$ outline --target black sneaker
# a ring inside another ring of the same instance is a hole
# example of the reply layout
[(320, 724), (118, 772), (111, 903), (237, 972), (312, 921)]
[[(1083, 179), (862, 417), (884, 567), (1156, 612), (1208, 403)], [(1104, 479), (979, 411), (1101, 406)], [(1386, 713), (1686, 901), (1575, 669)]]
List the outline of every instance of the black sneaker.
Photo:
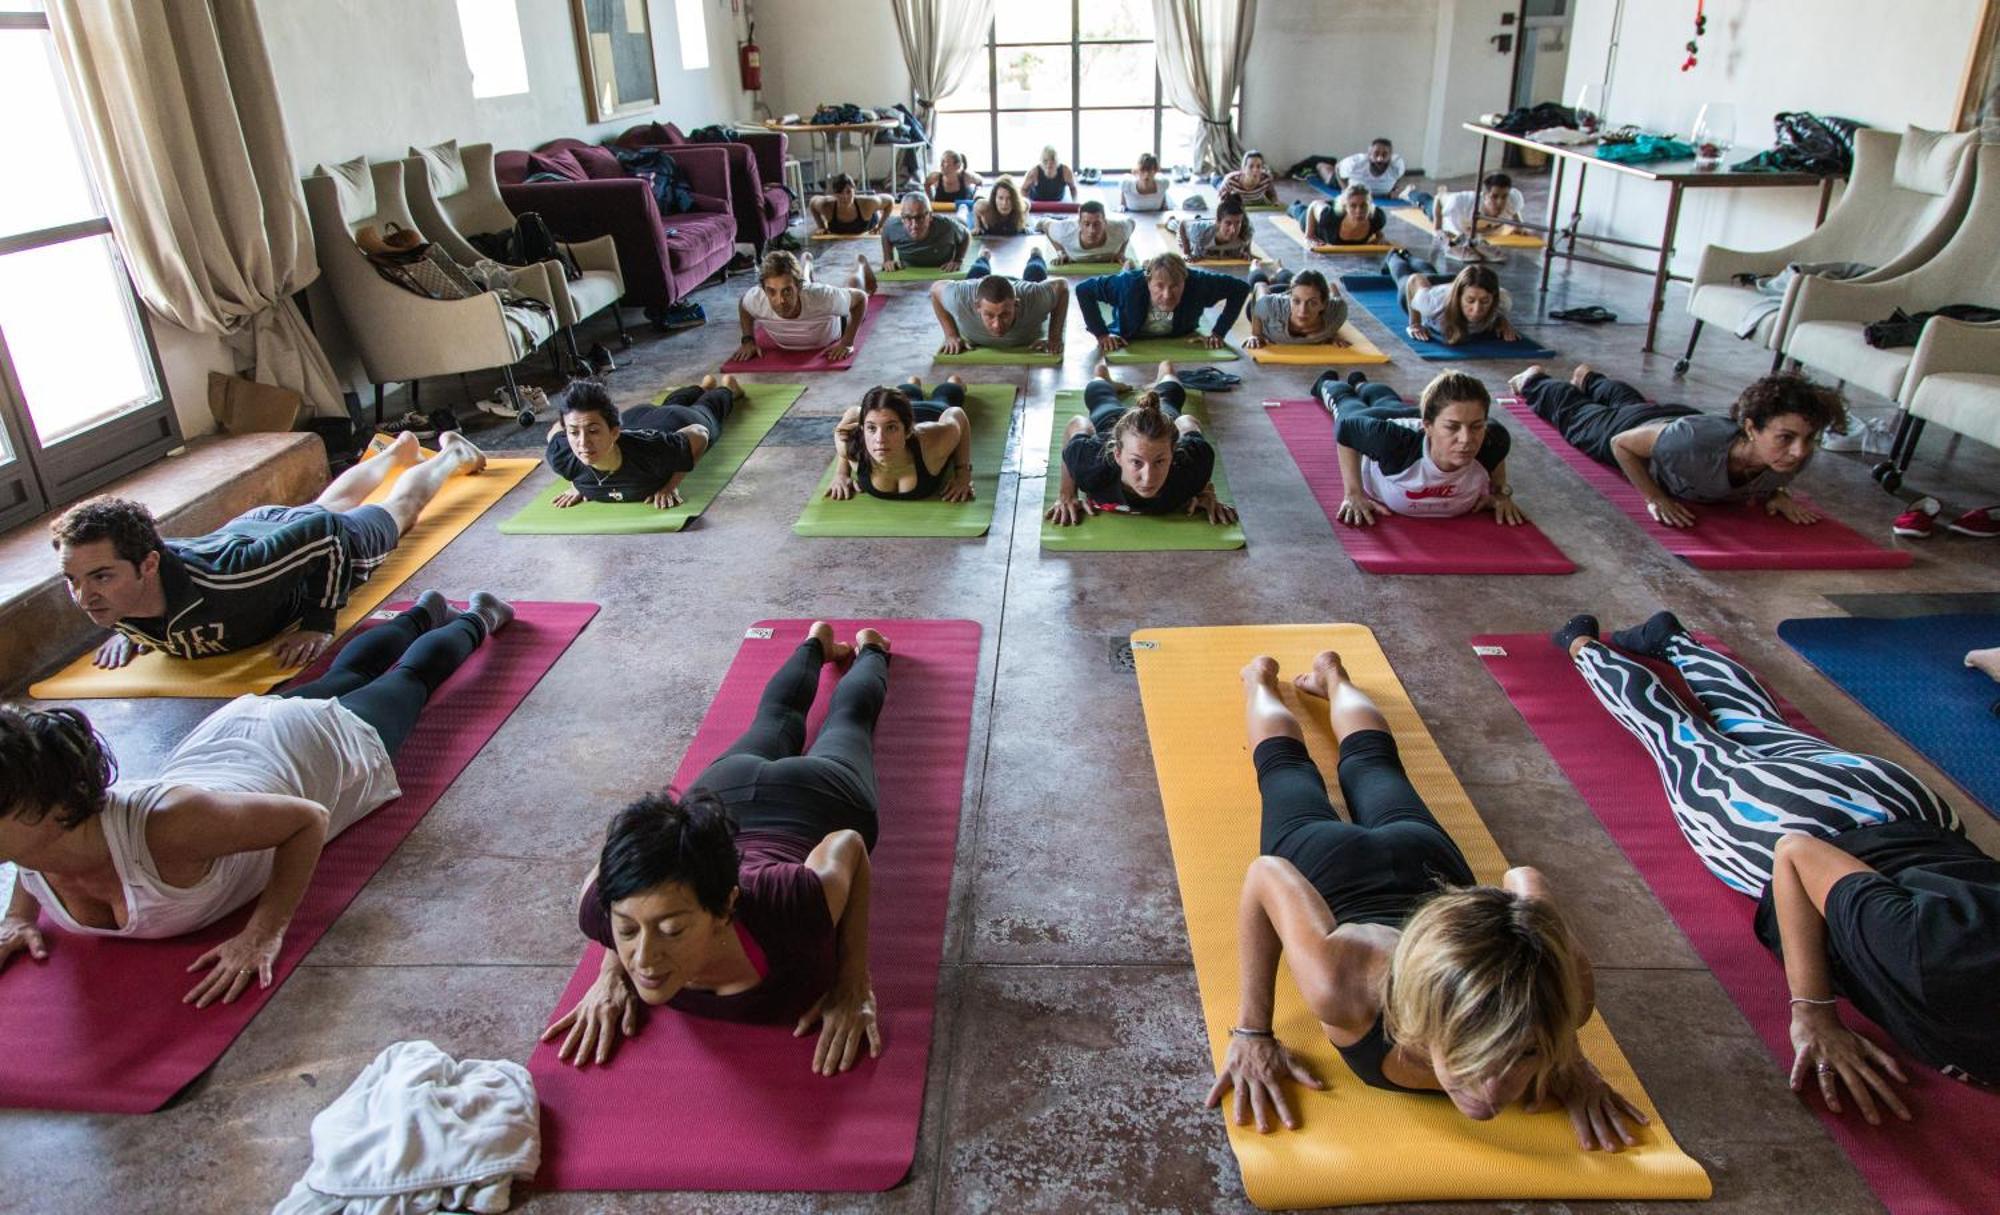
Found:
[(608, 348), (600, 342), (593, 345), (586, 354), (586, 361), (592, 369), (592, 374), (598, 376), (605, 375), (617, 369), (615, 360)]
[(434, 433), (442, 433), (461, 429), (461, 425), (454, 412), (447, 408), (440, 407), (432, 410), (426, 415), (426, 419)]
[(1362, 384), (1368, 382), (1367, 374), (1360, 370), (1352, 370), (1346, 377), (1345, 381), (1349, 386), (1357, 388)]
[(1688, 631), (1672, 612), (1662, 610), (1640, 625), (1614, 632), (1610, 639), (1615, 646), (1630, 653), (1657, 658), (1666, 658), (1668, 648), (1677, 637), (1686, 635)]
[(401, 417), (384, 423), (378, 429), (380, 433), (396, 437), (404, 433), (414, 433), (420, 442), (427, 442), (435, 439), (437, 431), (433, 422), (427, 417), (414, 411), (408, 411)]
[(700, 304), (689, 301), (682, 301), (671, 306), (665, 310), (660, 323), (668, 331), (677, 331), (702, 326), (707, 322), (705, 312)]
[(1588, 614), (1577, 614), (1550, 634), (1551, 641), (1558, 649), (1568, 652), (1571, 646), (1578, 637), (1600, 638), (1600, 626), (1596, 616)]

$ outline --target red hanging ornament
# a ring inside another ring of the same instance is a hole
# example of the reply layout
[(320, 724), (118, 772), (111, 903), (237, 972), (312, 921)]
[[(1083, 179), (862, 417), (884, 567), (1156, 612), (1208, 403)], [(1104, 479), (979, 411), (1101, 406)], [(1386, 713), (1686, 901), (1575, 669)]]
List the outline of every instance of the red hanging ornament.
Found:
[(1696, 9), (1694, 25), (1694, 36), (1684, 45), (1688, 55), (1679, 69), (1683, 72), (1687, 72), (1697, 65), (1699, 49), (1698, 40), (1706, 33), (1705, 0), (1696, 0)]

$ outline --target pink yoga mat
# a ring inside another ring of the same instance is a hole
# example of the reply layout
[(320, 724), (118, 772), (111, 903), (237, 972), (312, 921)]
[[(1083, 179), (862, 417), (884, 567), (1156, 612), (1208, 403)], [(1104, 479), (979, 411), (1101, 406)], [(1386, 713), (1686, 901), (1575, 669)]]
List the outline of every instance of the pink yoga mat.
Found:
[(595, 604), (518, 602), (516, 620), (487, 643), (437, 691), (402, 750), (397, 770), (403, 796), (381, 807), (328, 844), (287, 934), (270, 989), (253, 988), (234, 1003), (197, 1010), (180, 1000), (199, 978), (184, 971), (204, 951), (238, 932), (250, 908), (195, 934), (167, 940), (135, 941), (72, 935), (43, 922), (51, 956), (39, 964), (17, 955), (0, 974), (0, 1106), (126, 1113), (155, 1111), (217, 1061), (342, 911), (599, 610)]
[[(1697, 517), (1697, 526), (1685, 529), (1667, 527), (1650, 518), (1643, 498), (1618, 469), (1602, 465), (1569, 444), (1556, 428), (1537, 416), (1520, 397), (1501, 397), (1501, 401), (1525, 427), (1581, 475), (1586, 482), (1669, 551), (1698, 567), (1713, 569), (1826, 569), (1903, 568), (1913, 562), (1909, 551), (1881, 547), (1839, 521), (1826, 517), (1811, 525), (1798, 525), (1767, 513), (1760, 503), (1701, 505), (1687, 504)], [(1813, 505), (1802, 493), (1793, 495), (1801, 504)]]
[(1080, 203), (1073, 201), (1031, 201), (1029, 207), (1030, 213), (1055, 214), (1073, 214), (1078, 212), (1080, 208)]
[[(1540, 634), (1475, 636), (1471, 643), (1531, 728), (1649, 885), (1772, 1053), (1772, 1065), (1783, 1076), (1792, 1063), (1786, 983), (1781, 963), (1759, 944), (1753, 932), (1755, 902), (1727, 888), (1704, 868), (1679, 831), (1646, 750), (1599, 705), (1568, 657)], [(1952, 1081), (1893, 1046), (1887, 1034), (1845, 1004), (1843, 1018), (1895, 1052), (1912, 1082), (1900, 1090), (1916, 1118), (1907, 1124), (1885, 1113), (1883, 1126), (1870, 1127), (1851, 1107), (1843, 1117), (1828, 1114), (1815, 1094), (1802, 1097), (1857, 1166), (1882, 1203), (1898, 1215), (1995, 1209), (1995, 1142), (2000, 1140), (2000, 1095)], [(1651, 664), (1691, 707), (1697, 703), (1666, 664)], [(1800, 729), (1813, 729), (1795, 707), (1778, 698), (1787, 720)]]
[(848, 369), (874, 326), (877, 316), (886, 305), (886, 298), (878, 293), (869, 299), (863, 321), (855, 335), (852, 351), (847, 358), (837, 361), (827, 360), (823, 354), (824, 347), (807, 350), (787, 350), (768, 345), (768, 336), (760, 337), (760, 355), (752, 360), (724, 362), (721, 369), (726, 373), (750, 371), (759, 372), (832, 371)]
[(1530, 521), (1517, 526), (1501, 526), (1488, 511), (1447, 519), (1420, 519), (1384, 514), (1372, 526), (1356, 527), (1339, 522), (1337, 512), (1343, 495), (1332, 419), (1321, 405), (1308, 399), (1266, 402), (1266, 412), (1351, 559), (1364, 571), (1386, 574), (1569, 574), (1577, 567)]
[[(529, 1063), (542, 1103), (543, 1156), (536, 1186), (556, 1190), (657, 1190), (880, 1191), (899, 1183), (911, 1167), (921, 1111), (979, 656), (980, 625), (967, 619), (830, 621), (843, 639), (865, 624), (881, 628), (893, 645), (889, 693), (875, 733), (881, 822), (873, 863), (870, 958), (884, 1053), (835, 1078), (810, 1073), (815, 1036), (792, 1037), (792, 1026), (758, 1026), (704, 1020), (665, 1009), (652, 1011), (639, 1035), (621, 1044), (610, 1065), (580, 1071), (556, 1060), (554, 1045), (538, 1045)], [(682, 789), (748, 725), (765, 684), (805, 637), (807, 620), (776, 620), (753, 625), (671, 783)], [(599, 972), (602, 950), (592, 944), (550, 1020), (579, 999)], [(807, 727), (817, 732), (839, 671), (829, 665)]]

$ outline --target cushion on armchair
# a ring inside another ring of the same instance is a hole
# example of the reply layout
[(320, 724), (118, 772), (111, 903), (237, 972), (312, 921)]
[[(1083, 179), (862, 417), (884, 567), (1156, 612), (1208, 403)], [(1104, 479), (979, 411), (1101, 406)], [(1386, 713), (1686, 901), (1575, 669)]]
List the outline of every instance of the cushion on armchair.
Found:
[(1944, 195), (1950, 187), (1953, 173), (1965, 148), (1979, 136), (1976, 130), (1957, 133), (1934, 131), (1910, 125), (1900, 138), (1892, 179), (1895, 186), (1932, 195)]
[(366, 157), (361, 157), (331, 165), (323, 164), (318, 166), (319, 171), (333, 180), (341, 215), (350, 223), (375, 215), (378, 210), (372, 172)]
[(416, 149), (417, 155), (423, 162), (433, 198), (443, 198), (457, 195), (468, 188), (468, 178), (457, 141), (453, 139), (437, 144)]
[(571, 149), (568, 154), (579, 164), (584, 174), (591, 179), (603, 179), (627, 177), (634, 175), (620, 161), (617, 155), (609, 148), (592, 145)]
[(583, 181), (591, 179), (584, 167), (570, 150), (564, 149), (529, 154), (527, 158), (527, 169), (530, 174), (552, 173), (568, 181)]

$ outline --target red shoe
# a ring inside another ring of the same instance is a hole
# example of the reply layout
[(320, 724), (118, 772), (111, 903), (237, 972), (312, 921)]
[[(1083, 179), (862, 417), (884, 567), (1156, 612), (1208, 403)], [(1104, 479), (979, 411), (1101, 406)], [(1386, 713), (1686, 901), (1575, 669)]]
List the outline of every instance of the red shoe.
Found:
[(1893, 535), (1911, 538), (1927, 538), (1934, 534), (1937, 526), (1937, 518), (1943, 506), (1934, 498), (1926, 497), (1913, 502), (1906, 511), (1899, 515), (1892, 526)]
[(2000, 504), (1967, 511), (1947, 526), (1951, 532), (1975, 538), (2000, 538)]

